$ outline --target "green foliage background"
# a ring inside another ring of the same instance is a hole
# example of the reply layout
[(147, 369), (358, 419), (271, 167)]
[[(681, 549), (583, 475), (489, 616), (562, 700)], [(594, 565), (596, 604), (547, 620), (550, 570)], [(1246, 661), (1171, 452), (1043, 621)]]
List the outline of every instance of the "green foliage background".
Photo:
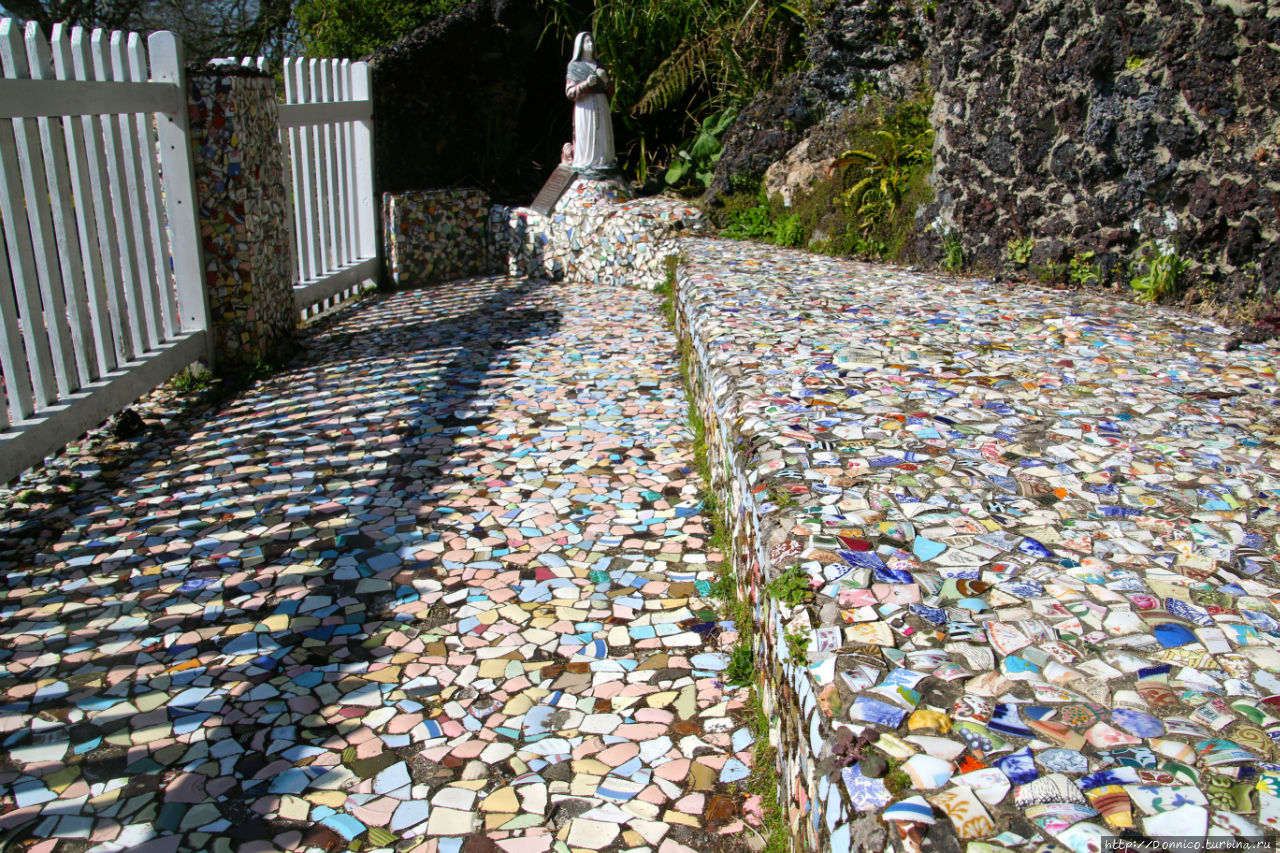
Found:
[[(543, 37), (557, 40), (567, 58), (576, 32), (593, 31), (600, 57), (612, 72), (618, 87), (612, 103), (620, 160), (625, 172), (643, 180), (671, 164), (681, 149), (691, 150), (705, 120), (741, 104), (799, 65), (803, 57), (802, 38), (810, 0), (598, 0), (589, 15), (570, 0), (536, 0), (547, 18)], [(465, 0), (298, 0), (294, 12), (299, 38), (307, 56), (358, 58), (393, 42), (461, 5)], [(699, 170), (689, 170), (684, 184), (692, 186)]]
[(313, 57), (333, 57), (360, 58), (409, 34), (462, 4), (466, 0), (301, 0), (294, 6), (294, 17), (306, 55)]

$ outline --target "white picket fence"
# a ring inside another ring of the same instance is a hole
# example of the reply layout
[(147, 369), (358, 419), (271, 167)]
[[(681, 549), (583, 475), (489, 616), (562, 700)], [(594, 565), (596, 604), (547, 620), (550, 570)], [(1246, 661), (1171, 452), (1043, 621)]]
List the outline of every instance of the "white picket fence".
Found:
[(4, 393), (0, 414), (0, 484), (8, 480), (196, 360), (208, 357), (207, 312), (191, 164), (181, 46), (173, 33), (155, 32), (144, 45), (138, 34), (57, 26), (47, 41), (36, 26), (0, 18), (0, 215), (4, 236), (0, 249), (0, 366)]
[(294, 201), (293, 223), (296, 252), (295, 298), (299, 309), (304, 315), (356, 293), (366, 281), (377, 278), (379, 270), (372, 174), (372, 109), (368, 63), (346, 60), (285, 59), (283, 69), (286, 102), (279, 107), (282, 140), (290, 154)]
[[(139, 34), (56, 26), (50, 41), (35, 26), (0, 18), (0, 229), (0, 385), (0, 485), (197, 360), (212, 358), (187, 116), (187, 99), (180, 42), (171, 32), (154, 33), (144, 44)], [(289, 155), (293, 187), (296, 308), (304, 319), (355, 295), (379, 273), (372, 180), (372, 117), (368, 65), (347, 60), (287, 60), (285, 104), (280, 105), (280, 133)]]

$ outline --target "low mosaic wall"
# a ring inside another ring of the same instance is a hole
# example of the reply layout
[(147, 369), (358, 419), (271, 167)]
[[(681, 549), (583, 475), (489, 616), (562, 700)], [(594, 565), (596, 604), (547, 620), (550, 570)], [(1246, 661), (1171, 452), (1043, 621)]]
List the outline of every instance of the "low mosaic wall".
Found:
[[(1254, 849), (1275, 849), (1280, 796), (1280, 601), (1274, 351), (1223, 352), (1226, 329), (1174, 311), (1153, 324), (1152, 309), (1080, 294), (1065, 311), (1060, 292), (1023, 286), (1014, 297), (1002, 286), (720, 240), (684, 240), (675, 296), (680, 337), (690, 348), (691, 393), (705, 428), (713, 485), (731, 519), (731, 558), (740, 594), (754, 609), (757, 686), (772, 729), (779, 793), (798, 848), (840, 852), (944, 850), (1097, 853), (1123, 833), (1208, 839), (1256, 838)], [(1137, 395), (1135, 383), (1166, 393)]]
[(612, 182), (578, 179), (569, 187), (547, 217), (525, 207), (493, 206), (489, 222), (493, 268), (510, 274), (621, 285), (653, 290), (665, 279), (664, 259), (675, 251), (671, 239), (683, 233), (702, 231), (708, 226), (700, 211), (678, 201), (662, 198), (631, 199), (624, 188)]
[(196, 190), (215, 355), (220, 370), (247, 368), (291, 345), (297, 324), (293, 290), (293, 263), (289, 225), (292, 215), (287, 193), (284, 152), (280, 146), (276, 86), (274, 79), (251, 68), (213, 66), (189, 74), (189, 103)]
[(486, 234), (489, 218), (489, 197), (484, 191), (476, 189), (447, 189), (384, 194), (382, 208), (385, 257), (388, 275), (396, 286), (425, 285), (486, 274), (503, 267), (493, 267)]

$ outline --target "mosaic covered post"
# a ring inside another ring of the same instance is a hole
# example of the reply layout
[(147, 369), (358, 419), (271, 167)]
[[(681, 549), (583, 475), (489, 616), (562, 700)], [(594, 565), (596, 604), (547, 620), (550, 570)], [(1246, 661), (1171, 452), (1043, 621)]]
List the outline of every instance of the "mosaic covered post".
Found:
[(463, 188), (383, 194), (383, 228), (386, 265), (389, 278), (398, 286), (434, 284), (498, 271), (487, 244), (487, 233), (490, 205), (488, 196), (483, 190)]
[(196, 185), (213, 340), (219, 369), (248, 368), (291, 345), (297, 322), (293, 292), (293, 264), (289, 224), (292, 213), (289, 205), (284, 153), (280, 143), (275, 79), (255, 69), (233, 66), (210, 66), (189, 75), (189, 102)]

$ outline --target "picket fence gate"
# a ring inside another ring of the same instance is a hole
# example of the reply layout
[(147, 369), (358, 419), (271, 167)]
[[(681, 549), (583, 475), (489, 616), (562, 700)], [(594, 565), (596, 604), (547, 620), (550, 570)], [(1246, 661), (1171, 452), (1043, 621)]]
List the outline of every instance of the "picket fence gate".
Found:
[(303, 313), (328, 300), (344, 298), (378, 275), (379, 266), (372, 173), (373, 118), (368, 63), (342, 59), (284, 59), (285, 102), (279, 107), (282, 140), (290, 155), (293, 190), (293, 226), (296, 254), (295, 295)]
[(148, 38), (145, 52), (140, 35), (57, 25), (48, 41), (34, 23), (23, 29), (14, 19), (0, 19), (0, 218), (5, 238), (0, 246), (0, 370), (3, 374), (4, 405), (0, 407), (0, 484), (7, 481), (198, 359), (211, 357), (180, 43), (174, 33), (158, 32)]
[[(47, 40), (37, 26), (0, 18), (0, 368), (0, 485), (6, 482), (197, 360), (213, 361), (187, 114), (187, 99), (181, 43), (174, 33), (136, 34), (57, 25)], [(280, 134), (292, 161), (295, 307), (305, 318), (355, 293), (379, 272), (371, 167), (372, 124), (368, 65), (344, 60), (286, 60), (286, 103), (280, 106)]]

